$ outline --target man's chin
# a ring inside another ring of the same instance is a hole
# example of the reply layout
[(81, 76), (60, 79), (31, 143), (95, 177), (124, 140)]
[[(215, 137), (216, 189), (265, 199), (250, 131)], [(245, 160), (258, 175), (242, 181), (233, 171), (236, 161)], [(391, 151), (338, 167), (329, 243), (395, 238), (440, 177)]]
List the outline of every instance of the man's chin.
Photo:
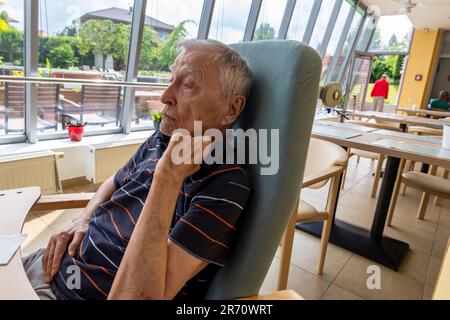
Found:
[(165, 135), (168, 136), (172, 136), (173, 131), (175, 130), (167, 121), (163, 120), (160, 125), (160, 132)]

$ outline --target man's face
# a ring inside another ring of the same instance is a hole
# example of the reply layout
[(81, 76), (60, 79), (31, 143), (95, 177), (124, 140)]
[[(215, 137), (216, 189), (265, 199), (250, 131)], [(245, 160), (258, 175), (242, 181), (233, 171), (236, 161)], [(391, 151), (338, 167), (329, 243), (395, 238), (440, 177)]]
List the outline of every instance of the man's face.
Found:
[(171, 84), (166, 90), (161, 97), (161, 101), (165, 106), (163, 119), (160, 126), (161, 132), (170, 136), (177, 129), (187, 129), (193, 136), (194, 132), (194, 121), (202, 121), (202, 126), (204, 131), (211, 128), (221, 129), (225, 128), (228, 124), (224, 122), (224, 118), (228, 111), (228, 103), (224, 97), (219, 77), (219, 69), (212, 63), (213, 54), (206, 52), (191, 52), (178, 57), (173, 67), (173, 72)]

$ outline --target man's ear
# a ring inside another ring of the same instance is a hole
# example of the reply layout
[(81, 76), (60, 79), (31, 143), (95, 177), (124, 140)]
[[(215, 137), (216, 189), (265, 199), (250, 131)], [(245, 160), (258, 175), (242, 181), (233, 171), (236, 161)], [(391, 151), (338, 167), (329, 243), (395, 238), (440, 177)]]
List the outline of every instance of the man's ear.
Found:
[(237, 96), (234, 96), (229, 100), (227, 113), (225, 115), (223, 119), (223, 125), (229, 126), (235, 122), (244, 109), (246, 103), (246, 99), (244, 96), (240, 95), (235, 95)]

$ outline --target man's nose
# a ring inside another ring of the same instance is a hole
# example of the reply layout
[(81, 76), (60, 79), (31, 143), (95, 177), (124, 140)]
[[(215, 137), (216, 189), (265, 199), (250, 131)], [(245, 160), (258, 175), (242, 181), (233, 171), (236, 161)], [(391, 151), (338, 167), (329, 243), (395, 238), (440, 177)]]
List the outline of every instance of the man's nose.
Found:
[(173, 93), (172, 89), (172, 85), (165, 90), (161, 96), (160, 100), (163, 104), (168, 105), (176, 105), (176, 99), (174, 94)]

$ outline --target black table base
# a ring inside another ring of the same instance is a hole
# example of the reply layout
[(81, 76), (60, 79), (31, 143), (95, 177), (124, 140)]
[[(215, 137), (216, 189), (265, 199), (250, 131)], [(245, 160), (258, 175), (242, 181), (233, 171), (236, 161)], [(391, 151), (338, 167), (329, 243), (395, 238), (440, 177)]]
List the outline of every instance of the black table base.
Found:
[[(353, 252), (359, 255), (381, 264), (397, 271), (409, 250), (409, 244), (385, 236), (379, 241), (370, 237), (370, 232), (358, 227), (339, 220), (335, 219), (333, 227), (331, 232), (329, 242)], [(297, 224), (296, 229), (301, 230), (313, 235), (320, 237), (322, 233), (323, 222), (316, 222), (314, 223)]]

